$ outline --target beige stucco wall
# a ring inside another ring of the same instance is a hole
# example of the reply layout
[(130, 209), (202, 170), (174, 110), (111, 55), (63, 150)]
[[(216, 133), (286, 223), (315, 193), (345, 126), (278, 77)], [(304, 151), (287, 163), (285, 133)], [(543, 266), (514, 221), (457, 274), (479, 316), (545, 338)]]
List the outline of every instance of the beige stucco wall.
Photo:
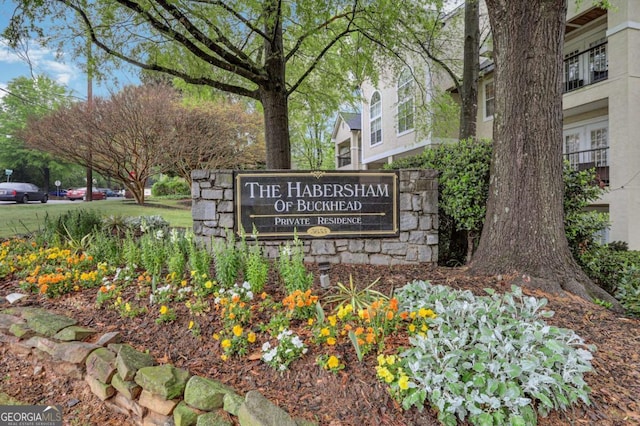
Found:
[(636, 0), (616, 1), (616, 9), (609, 12), (608, 26), (609, 54), (609, 122), (611, 161), (612, 166), (609, 199), (612, 226), (609, 239), (627, 241), (631, 249), (640, 250), (640, 3)]

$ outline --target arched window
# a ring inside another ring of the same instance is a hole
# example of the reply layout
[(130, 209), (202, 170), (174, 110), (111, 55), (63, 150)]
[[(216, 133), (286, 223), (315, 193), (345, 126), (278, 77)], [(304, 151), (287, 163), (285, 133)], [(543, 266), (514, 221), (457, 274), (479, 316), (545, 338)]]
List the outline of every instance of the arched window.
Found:
[(409, 69), (405, 68), (400, 75), (398, 79), (397, 96), (398, 96), (397, 117), (398, 121), (397, 123), (398, 133), (403, 133), (413, 129), (414, 127), (414, 83), (413, 78)]
[(381, 95), (377, 90), (372, 96), (370, 102), (370, 145), (374, 145), (382, 143), (382, 137), (381, 118), (382, 112)]

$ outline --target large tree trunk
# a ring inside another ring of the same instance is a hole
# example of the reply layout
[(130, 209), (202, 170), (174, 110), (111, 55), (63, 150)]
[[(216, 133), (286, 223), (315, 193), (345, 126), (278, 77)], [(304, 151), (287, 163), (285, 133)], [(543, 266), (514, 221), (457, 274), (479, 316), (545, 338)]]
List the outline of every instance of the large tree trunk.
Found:
[(464, 49), (463, 76), (461, 90), (461, 100), (460, 123), (459, 139), (476, 138), (476, 126), (478, 102), (479, 55), (479, 7), (478, 0), (467, 0), (465, 4), (465, 23), (464, 30), (465, 34)]
[(587, 299), (596, 298), (616, 302), (613, 298), (590, 281), (575, 262), (570, 252), (563, 227), (562, 119), (561, 70), (567, 0), (487, 0), (494, 41), (496, 110), (494, 116), (494, 143), (487, 213), (479, 245), (471, 266), (475, 271), (496, 274), (515, 274), (517, 284), (540, 287), (549, 292), (569, 291)]
[(264, 109), (265, 131), (266, 159), (266, 167), (269, 169), (291, 169), (291, 164), (290, 142), (288, 127), (288, 103), (287, 94), (282, 90), (261, 90), (261, 101)]
[(281, 15), (279, 8), (281, 7), (278, 1), (269, 0), (265, 2), (265, 16), (273, 18), (265, 21), (265, 34), (271, 34), (271, 38), (265, 39), (265, 68), (269, 77), (268, 81), (259, 89), (260, 97), (264, 110), (266, 157), (266, 168), (271, 169), (291, 169), (291, 159), (288, 123), (288, 96), (285, 78), (286, 74), (283, 39), (282, 19), (275, 19)]

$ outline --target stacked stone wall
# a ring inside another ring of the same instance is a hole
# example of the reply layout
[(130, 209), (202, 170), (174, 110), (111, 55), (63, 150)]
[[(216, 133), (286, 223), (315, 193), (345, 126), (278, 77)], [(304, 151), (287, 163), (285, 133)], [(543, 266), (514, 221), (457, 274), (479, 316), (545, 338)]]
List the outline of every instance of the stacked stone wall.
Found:
[[(399, 189), (399, 237), (378, 238), (353, 236), (348, 238), (328, 238), (304, 239), (305, 261), (310, 262), (319, 262), (380, 265), (415, 264), (436, 264), (438, 256), (438, 197), (436, 172), (432, 170), (401, 170)], [(232, 170), (197, 170), (192, 172), (192, 211), (194, 226), (194, 232), (199, 241), (210, 244), (225, 240), (229, 229), (233, 230), (235, 225), (235, 206)], [(283, 240), (266, 240), (261, 242), (269, 258), (276, 258)]]
[[(313, 426), (317, 423), (291, 418), (288, 413), (271, 402), (256, 390), (251, 390), (242, 396), (232, 388), (214, 379), (192, 375), (189, 371), (166, 364), (159, 363), (150, 355), (123, 342), (120, 332), (104, 332), (77, 325), (77, 320), (39, 308), (23, 307), (0, 310), (0, 344), (6, 345), (8, 351), (32, 359), (37, 365), (35, 374), (46, 374), (50, 371), (65, 376), (72, 381), (84, 381), (96, 398), (85, 403), (102, 404), (107, 409), (126, 416), (128, 425), (151, 426), (230, 426), (235, 423), (244, 426), (295, 426), (304, 425)], [(63, 416), (63, 424), (74, 424), (73, 419)]]

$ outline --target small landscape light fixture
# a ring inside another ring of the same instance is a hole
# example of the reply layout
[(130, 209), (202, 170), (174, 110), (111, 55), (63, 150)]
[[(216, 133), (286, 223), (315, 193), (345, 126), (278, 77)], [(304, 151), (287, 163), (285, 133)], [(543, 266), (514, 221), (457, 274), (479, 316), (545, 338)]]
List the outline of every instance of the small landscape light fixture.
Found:
[(319, 262), (318, 264), (318, 268), (320, 272), (320, 284), (323, 289), (325, 289), (329, 287), (330, 286), (330, 282), (328, 273), (330, 269), (330, 263), (328, 262)]

